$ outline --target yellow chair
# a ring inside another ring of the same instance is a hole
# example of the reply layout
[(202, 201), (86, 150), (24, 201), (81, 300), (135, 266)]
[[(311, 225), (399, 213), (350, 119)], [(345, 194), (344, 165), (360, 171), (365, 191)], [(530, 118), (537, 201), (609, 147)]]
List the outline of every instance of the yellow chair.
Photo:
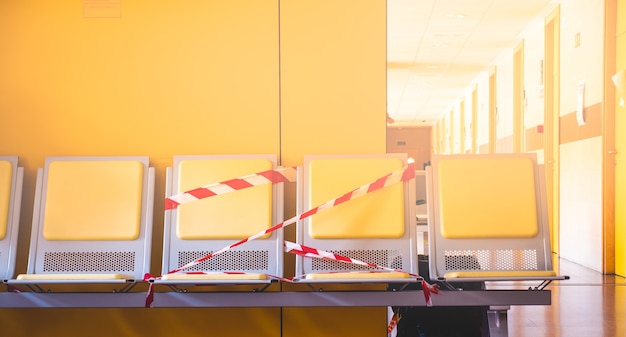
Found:
[[(267, 183), (185, 203), (165, 213), (162, 275), (154, 280), (154, 284), (165, 284), (173, 287), (180, 285), (253, 284), (268, 284), (283, 276), (283, 231), (280, 229), (213, 256), (198, 263), (194, 262), (212, 253), (224, 249), (237, 242), (259, 233), (283, 221), (283, 183), (274, 184)], [(201, 187), (274, 169), (277, 167), (276, 155), (258, 155), (216, 155), (174, 156), (174, 166), (167, 169), (167, 182), (166, 195), (171, 196)]]
[(0, 278), (4, 281), (14, 277), (18, 234), (23, 181), (23, 168), (18, 166), (18, 156), (0, 156)]
[[(299, 221), (296, 232), (296, 243), (326, 252), (375, 265), (375, 267), (329, 259), (313, 258), (297, 255), (294, 281), (306, 283), (360, 283), (413, 282), (417, 280), (417, 255), (415, 215), (415, 183), (413, 179), (399, 182), (350, 199), (336, 206), (322, 210), (311, 216)], [(305, 156), (301, 182), (299, 186), (299, 214), (317, 207), (354, 190), (372, 183), (381, 178), (395, 172), (402, 172), (407, 166), (407, 154), (382, 154), (380, 155), (317, 155)]]
[(144, 274), (149, 273), (151, 248), (154, 187), (154, 168), (149, 167), (149, 158), (145, 156), (109, 157), (48, 157), (45, 161), (45, 167), (38, 170), (29, 256), (27, 272), (8, 282), (17, 285), (26, 285), (34, 291), (43, 291), (42, 284), (123, 284), (121, 291), (128, 290), (137, 281), (143, 280)]
[(432, 166), (427, 168), (428, 180), (429, 234), (429, 256), (430, 278), (446, 282), (497, 281), (516, 281), (533, 280), (542, 281), (540, 288), (544, 287), (553, 280), (562, 280), (568, 277), (558, 275), (552, 266), (552, 255), (548, 221), (543, 169), (537, 162), (535, 153), (522, 154), (460, 155), (437, 155), (433, 157)]

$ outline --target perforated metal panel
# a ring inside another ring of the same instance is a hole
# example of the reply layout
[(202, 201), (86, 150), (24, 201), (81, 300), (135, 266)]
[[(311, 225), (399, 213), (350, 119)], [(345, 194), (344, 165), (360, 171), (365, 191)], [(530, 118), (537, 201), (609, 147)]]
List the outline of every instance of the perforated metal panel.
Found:
[(445, 271), (467, 271), (490, 270), (504, 271), (509, 270), (538, 270), (537, 251), (530, 249), (505, 249), (501, 250), (445, 250)]
[[(384, 267), (402, 270), (402, 253), (398, 250), (330, 250), (329, 252), (365, 262), (373, 263)], [(317, 259), (313, 259), (311, 270), (316, 272), (346, 270), (353, 271), (376, 270), (380, 270), (380, 269), (361, 265), (330, 260)]]
[(78, 272), (82, 273), (103, 272), (131, 272), (135, 270), (135, 252), (119, 252), (113, 251), (111, 252), (46, 252), (44, 255), (43, 272)]
[[(188, 271), (248, 271), (269, 270), (269, 260), (270, 252), (266, 250), (245, 250), (243, 251), (227, 251), (212, 257), (198, 264), (186, 269)], [(178, 267), (181, 267), (205, 256), (211, 253), (207, 251), (178, 251)]]

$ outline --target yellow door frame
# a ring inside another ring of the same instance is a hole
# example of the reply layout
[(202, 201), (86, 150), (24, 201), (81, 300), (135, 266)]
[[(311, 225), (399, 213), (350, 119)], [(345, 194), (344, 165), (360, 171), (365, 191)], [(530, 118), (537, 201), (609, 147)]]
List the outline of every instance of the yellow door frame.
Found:
[(495, 66), (489, 74), (489, 153), (496, 153), (497, 135), (496, 131), (497, 127), (496, 89), (497, 84), (496, 71)]
[(560, 86), (560, 8), (558, 5), (553, 12), (546, 17), (545, 28), (544, 94), (545, 113), (544, 118), (545, 129), (544, 138), (544, 161), (546, 173), (546, 182), (548, 205), (548, 209), (551, 232), (552, 246), (553, 251), (558, 254), (559, 250), (559, 153), (560, 142), (559, 140), (560, 100), (559, 90)]
[(524, 39), (514, 48), (513, 65), (514, 70), (513, 77), (513, 153), (519, 153), (524, 152), (524, 105)]

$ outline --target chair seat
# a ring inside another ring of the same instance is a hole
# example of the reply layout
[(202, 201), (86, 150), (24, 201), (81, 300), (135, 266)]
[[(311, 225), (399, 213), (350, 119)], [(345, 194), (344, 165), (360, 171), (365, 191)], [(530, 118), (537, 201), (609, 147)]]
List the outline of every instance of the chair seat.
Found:
[(21, 274), (17, 276), (16, 280), (27, 281), (31, 280), (34, 281), (42, 281), (47, 280), (54, 281), (73, 280), (96, 281), (119, 280), (129, 280), (135, 278), (131, 275), (119, 274), (115, 273), (111, 274), (77, 274), (71, 273), (73, 274)]
[(172, 274), (166, 274), (161, 277), (162, 280), (268, 280), (268, 274), (250, 273), (174, 273)]
[(444, 279), (450, 281), (457, 279), (459, 281), (465, 281), (468, 279), (493, 280), (539, 280), (559, 278), (556, 272), (552, 271), (534, 270), (527, 271), (479, 271), (451, 272), (444, 274)]

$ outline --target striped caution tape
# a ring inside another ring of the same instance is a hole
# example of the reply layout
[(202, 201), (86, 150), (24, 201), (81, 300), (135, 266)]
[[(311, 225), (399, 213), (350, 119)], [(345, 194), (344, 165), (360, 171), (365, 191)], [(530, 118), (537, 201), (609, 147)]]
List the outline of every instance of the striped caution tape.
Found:
[[(291, 242), (285, 241), (284, 245), (286, 252), (306, 257), (313, 258), (327, 259), (347, 263), (356, 264), (378, 269), (395, 272), (406, 272), (401, 270), (390, 268), (372, 263), (359, 260), (333, 253), (298, 244)], [(439, 285), (432, 285), (422, 279), (421, 282), (422, 288), (425, 298), (426, 306), (432, 306), (432, 300), (431, 293), (438, 294), (439, 292)], [(421, 278), (418, 274), (407, 273), (411, 276)]]
[(274, 169), (256, 173), (237, 178), (215, 183), (190, 190), (165, 198), (165, 210), (175, 209), (182, 204), (214, 196), (224, 194), (243, 189), (270, 183), (275, 184), (285, 182), (295, 182), (297, 174), (297, 167), (281, 167)]
[[(348, 257), (302, 245), (291, 242), (285, 241), (284, 245), (286, 252), (310, 258), (315, 258), (333, 260), (346, 263), (351, 263), (379, 269), (396, 272), (403, 272), (405, 271), (386, 267), (367, 262), (362, 261)], [(422, 278), (421, 284), (427, 308), (433, 306), (431, 294), (439, 294), (439, 287), (437, 284), (431, 285)], [(398, 312), (395, 312), (388, 324), (387, 331), (389, 335), (396, 327), (401, 317)], [(410, 273), (408, 274), (414, 277), (421, 277), (420, 275)]]
[(189, 268), (200, 263), (243, 244), (247, 242), (251, 241), (294, 223), (309, 217), (323, 210), (331, 208), (348, 201), (402, 181), (407, 181), (413, 179), (415, 175), (414, 165), (411, 163), (404, 168), (382, 177), (369, 184), (363, 185), (352, 191), (293, 217), (262, 231), (234, 243), (219, 250), (215, 251), (185, 265), (170, 271), (168, 274), (175, 273)]
[(399, 308), (397, 308), (396, 311), (394, 311), (387, 328), (387, 333), (390, 334), (391, 334), (396, 327), (401, 318), (401, 314), (399, 312)]
[[(315, 258), (333, 260), (346, 263), (355, 264), (378, 269), (395, 272), (404, 272), (404, 271), (397, 269), (390, 268), (372, 263), (359, 260), (322, 250), (317, 249), (299, 244), (287, 241), (284, 242), (285, 252), (311, 258)], [(414, 277), (419, 277), (419, 275), (408, 273)]]
[[(203, 262), (219, 254), (223, 253), (247, 242), (251, 241), (316, 214), (322, 211), (399, 182), (409, 181), (415, 177), (415, 168), (413, 163), (409, 163), (405, 168), (386, 175), (368, 184), (363, 185), (351, 191), (320, 205), (253, 235), (236, 242), (219, 250), (210, 253), (181, 267), (171, 270), (167, 274), (177, 273)], [(294, 181), (297, 174), (296, 168), (290, 167), (268, 171), (209, 185), (175, 195), (166, 199), (166, 210), (171, 210), (181, 204), (249, 187), (256, 186), (251, 182), (275, 183), (289, 181)], [(150, 306), (153, 299), (152, 282), (146, 302), (146, 306)], [(146, 274), (144, 280), (159, 278)], [(265, 177), (265, 180), (257, 178), (259, 176)]]
[(425, 302), (427, 307), (428, 305), (429, 307), (433, 305), (432, 300), (431, 294), (439, 294), (440, 289), (438, 284), (434, 284), (432, 285), (427, 282), (423, 279), (421, 282), (422, 289), (425, 297)]

